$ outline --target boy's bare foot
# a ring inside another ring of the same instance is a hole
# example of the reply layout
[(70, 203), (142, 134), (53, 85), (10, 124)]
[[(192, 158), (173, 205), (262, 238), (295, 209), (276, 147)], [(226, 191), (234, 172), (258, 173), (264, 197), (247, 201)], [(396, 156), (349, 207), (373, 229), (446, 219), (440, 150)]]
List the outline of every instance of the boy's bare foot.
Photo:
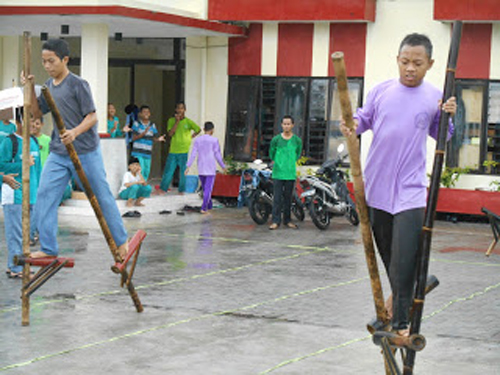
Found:
[(37, 251), (30, 254), (30, 258), (36, 258), (53, 257), (57, 257), (54, 255), (49, 255), (42, 251)]
[(206, 215), (210, 215), (210, 212), (208, 211), (200, 210), (200, 213)]
[(132, 207), (134, 202), (134, 200), (132, 199), (128, 199), (126, 205), (128, 207)]
[(120, 262), (123, 262), (129, 250), (129, 248), (128, 239), (124, 244), (120, 245), (117, 249), (117, 254)]
[(410, 333), (409, 335), (409, 328), (405, 328), (407, 329), (396, 330), (396, 332), (399, 336), (408, 337), (409, 337)]
[(135, 206), (140, 206), (138, 207), (145, 206), (142, 202), (144, 199), (144, 197), (141, 197), (137, 199), (135, 203)]

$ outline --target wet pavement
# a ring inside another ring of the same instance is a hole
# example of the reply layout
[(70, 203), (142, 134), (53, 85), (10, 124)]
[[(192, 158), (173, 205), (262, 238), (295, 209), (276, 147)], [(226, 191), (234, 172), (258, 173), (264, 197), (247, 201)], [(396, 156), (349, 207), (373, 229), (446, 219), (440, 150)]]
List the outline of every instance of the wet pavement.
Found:
[[(375, 315), (359, 229), (342, 218), (335, 218), (328, 231), (318, 231), (308, 217), (298, 230), (289, 229), (269, 230), (252, 222), (246, 209), (221, 208), (208, 217), (191, 212), (183, 216), (150, 214), (125, 220), (130, 234), (139, 228), (148, 232), (133, 279), (144, 307), (144, 313), (136, 312), (128, 293), (119, 287), (119, 277), (110, 271), (111, 257), (99, 229), (76, 218), (74, 225), (60, 227), (61, 256), (75, 257), (75, 268), (62, 270), (31, 297), (31, 326), (21, 327), (20, 281), (0, 277), (0, 372), (8, 374), (250, 374), (385, 374), (380, 349), (372, 343), (364, 325)], [(488, 224), (438, 222), (433, 239), (430, 273), (437, 275), (442, 284), (427, 297), (421, 333), (427, 338), (427, 347), (416, 356), (415, 374), (500, 374), (500, 255), (497, 250), (489, 259), (483, 255), (493, 237)], [(5, 237), (1, 218), (0, 259), (6, 260)]]

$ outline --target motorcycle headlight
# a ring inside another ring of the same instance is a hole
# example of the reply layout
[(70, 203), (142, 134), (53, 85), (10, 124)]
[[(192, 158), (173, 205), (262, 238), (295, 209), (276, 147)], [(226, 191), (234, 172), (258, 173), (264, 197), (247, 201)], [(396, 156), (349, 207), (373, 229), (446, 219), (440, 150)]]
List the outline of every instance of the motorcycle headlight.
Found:
[(315, 189), (311, 189), (306, 191), (301, 194), (301, 198), (304, 198), (312, 196), (315, 194)]

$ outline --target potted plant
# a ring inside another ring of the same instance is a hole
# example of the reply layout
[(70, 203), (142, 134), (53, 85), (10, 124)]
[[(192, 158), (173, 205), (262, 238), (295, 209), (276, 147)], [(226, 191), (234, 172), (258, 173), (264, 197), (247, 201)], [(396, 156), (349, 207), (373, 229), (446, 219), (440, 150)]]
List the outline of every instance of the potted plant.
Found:
[(442, 188), (440, 188), (437, 206), (437, 211), (451, 213), (475, 215), (483, 215), (481, 210), (483, 206), (494, 212), (500, 213), (500, 195), (496, 192), (480, 190), (470, 190), (453, 188), (461, 175), (468, 172), (471, 168), (446, 168), (443, 172), (441, 180)]
[(212, 196), (219, 197), (237, 198), (239, 194), (240, 187), (241, 181), (241, 175), (244, 170), (248, 168), (248, 164), (243, 162), (239, 162), (235, 161), (232, 155), (228, 155), (224, 160), (226, 167), (227, 174), (217, 173), (212, 194)]

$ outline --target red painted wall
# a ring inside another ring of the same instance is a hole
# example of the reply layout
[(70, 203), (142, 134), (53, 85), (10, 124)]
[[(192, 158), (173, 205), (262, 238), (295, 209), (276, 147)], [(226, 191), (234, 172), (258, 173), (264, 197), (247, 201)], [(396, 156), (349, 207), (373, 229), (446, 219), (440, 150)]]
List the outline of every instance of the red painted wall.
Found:
[(281, 21), (294, 20), (298, 21), (307, 20), (358, 20), (375, 21), (375, 12), (376, 0), (262, 0), (209, 0), (208, 11), (208, 16), (210, 20), (230, 20), (251, 21), (268, 20)]
[[(330, 57), (333, 52), (340, 51), (344, 52), (344, 58), (346, 66), (347, 75), (351, 77), (363, 77), (365, 70), (366, 38), (366, 24), (360, 23), (332, 23), (330, 26)], [(335, 75), (331, 58), (329, 61), (329, 76), (333, 76)]]
[(314, 24), (302, 24), (286, 23), (279, 25), (278, 36), (277, 76), (310, 76), (312, 68), (312, 56), (313, 42)]
[(228, 75), (261, 75), (262, 51), (262, 24), (255, 23), (250, 25), (247, 37), (229, 38), (229, 47), (228, 70)]
[(480, 20), (487, 21), (500, 20), (500, 2), (496, 0), (434, 0), (434, 19), (439, 20)]
[(485, 79), (489, 79), (490, 69), (491, 48), (492, 28), (492, 24), (465, 24), (463, 29), (457, 65), (456, 78)]

